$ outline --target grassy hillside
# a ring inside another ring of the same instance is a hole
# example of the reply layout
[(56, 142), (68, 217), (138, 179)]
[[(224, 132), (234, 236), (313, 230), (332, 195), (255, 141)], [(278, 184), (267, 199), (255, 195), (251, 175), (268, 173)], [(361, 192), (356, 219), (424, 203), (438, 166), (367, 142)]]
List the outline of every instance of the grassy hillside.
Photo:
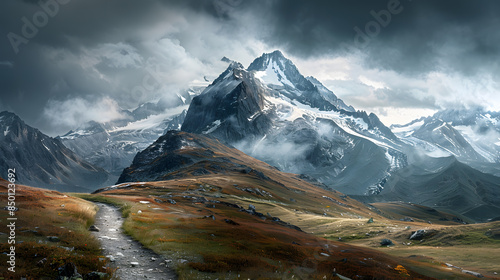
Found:
[[(190, 179), (177, 179), (168, 181), (140, 183), (126, 183), (97, 194), (83, 196), (88, 199), (111, 201), (116, 204), (129, 205), (127, 218), (123, 227), (130, 235), (155, 251), (175, 260), (180, 279), (284, 279), (338, 279), (332, 272), (354, 279), (405, 279), (432, 279), (424, 274), (434, 274), (434, 269), (441, 270), (440, 264), (427, 265), (419, 274), (405, 266), (406, 260), (381, 253), (373, 250), (323, 238), (319, 230), (326, 221), (345, 222), (363, 224), (370, 217), (386, 220), (367, 207), (338, 193), (333, 193), (317, 188), (290, 175), (282, 180), (287, 180), (286, 188), (272, 181), (261, 180), (258, 176), (226, 175), (222, 177), (215, 175), (200, 176)], [(259, 214), (252, 214), (247, 211), (252, 205)], [(245, 191), (250, 188), (254, 190), (258, 188), (261, 192)]]
[[(100, 255), (100, 245), (87, 229), (92, 224), (97, 208), (90, 202), (53, 191), (17, 185), (16, 190), (15, 202), (19, 210), (15, 212), (16, 223), (15, 236), (16, 244), (8, 244), (8, 238), (10, 234), (6, 225), (12, 221), (7, 221), (10, 212), (3, 209), (0, 212), (0, 220), (2, 225), (0, 237), (0, 252), (10, 252), (10, 246), (15, 245), (16, 258), (15, 273), (8, 272), (6, 264), (9, 257), (5, 254), (0, 254), (0, 261), (3, 267), (0, 271), (0, 276), (6, 279), (19, 279), (24, 276), (30, 279), (55, 279), (58, 274), (57, 269), (70, 261), (75, 264), (79, 273), (83, 275), (95, 271), (111, 273), (102, 267), (107, 265), (107, 260)], [(2, 208), (7, 205), (7, 181), (0, 179), (0, 204)]]

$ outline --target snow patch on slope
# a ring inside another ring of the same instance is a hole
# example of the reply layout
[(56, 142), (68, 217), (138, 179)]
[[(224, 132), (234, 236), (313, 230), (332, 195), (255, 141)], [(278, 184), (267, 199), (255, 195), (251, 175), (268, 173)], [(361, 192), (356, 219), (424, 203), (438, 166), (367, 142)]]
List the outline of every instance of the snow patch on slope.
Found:
[[(486, 143), (490, 141), (484, 138), (488, 137), (483, 135), (482, 135), (474, 131), (473, 127), (467, 126), (455, 126), (454, 128), (460, 132), (471, 146), (477, 152), (489, 162), (494, 163), (497, 156), (481, 146), (481, 143)], [(499, 146), (500, 142), (494, 144)], [(493, 120), (495, 119), (490, 119)]]
[(393, 127), (392, 130), (394, 134), (396, 134), (401, 137), (407, 137), (411, 136), (414, 132), (424, 125), (425, 121), (423, 120), (422, 120), (406, 126), (401, 126)]
[(305, 104), (299, 103), (295, 103), (286, 97), (280, 97), (282, 98), (270, 97), (266, 97), (267, 104), (264, 107), (263, 111), (271, 110), (275, 106), (278, 115), (282, 121), (287, 121), (292, 122), (300, 118), (306, 117), (313, 120), (324, 119), (332, 120), (334, 122), (345, 132), (351, 135), (365, 139), (381, 147), (395, 149), (395, 145), (388, 144), (390, 140), (379, 135), (373, 135), (378, 137), (382, 140), (388, 141), (388, 143), (364, 135), (354, 130), (355, 129), (359, 131), (368, 131), (368, 124), (361, 119), (345, 115), (335, 111), (322, 111), (316, 108), (311, 107)]
[(258, 71), (255, 73), (255, 77), (259, 79), (264, 83), (266, 84), (281, 85), (286, 85), (295, 88), (295, 86), (289, 81), (284, 73), (274, 60), (272, 61), (267, 63), (267, 67), (266, 70), (262, 71)]
[(208, 130), (201, 132), (204, 134), (209, 134), (213, 132), (221, 125), (221, 121), (219, 120), (217, 120), (213, 122)]

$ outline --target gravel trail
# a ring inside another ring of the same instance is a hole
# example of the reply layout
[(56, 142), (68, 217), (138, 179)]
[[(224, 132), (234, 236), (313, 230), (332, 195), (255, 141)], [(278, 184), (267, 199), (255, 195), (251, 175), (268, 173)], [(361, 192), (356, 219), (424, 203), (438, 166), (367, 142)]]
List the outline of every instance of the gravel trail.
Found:
[(152, 279), (162, 280), (177, 279), (175, 272), (167, 266), (172, 262), (144, 247), (138, 242), (131, 239), (131, 237), (124, 234), (121, 228), (124, 221), (118, 208), (107, 204), (99, 203), (95, 203), (99, 206), (99, 210), (96, 216), (95, 224), (100, 230), (92, 233), (99, 239), (104, 255), (112, 259), (111, 266), (117, 269), (114, 276), (121, 280)]

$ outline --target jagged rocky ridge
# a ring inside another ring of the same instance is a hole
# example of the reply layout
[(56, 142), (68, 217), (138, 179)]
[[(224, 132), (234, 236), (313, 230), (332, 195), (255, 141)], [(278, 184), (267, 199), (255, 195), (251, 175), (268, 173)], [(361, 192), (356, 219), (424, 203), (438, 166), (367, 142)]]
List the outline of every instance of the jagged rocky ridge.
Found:
[[(418, 120), (406, 126), (393, 127), (395, 134), (373, 114), (357, 111), (339, 99), (316, 79), (303, 77), (294, 65), (278, 51), (258, 57), (246, 70), (240, 63), (228, 60), (229, 66), (217, 79), (192, 101), (182, 126), (183, 131), (211, 136), (202, 141), (196, 137), (188, 141), (177, 134), (168, 133), (135, 158), (133, 164), (122, 173), (119, 182), (162, 180), (208, 174), (222, 174), (242, 167), (229, 159), (221, 159), (207, 146), (205, 141), (221, 140), (219, 144), (231, 145), (252, 156), (288, 172), (303, 174), (300, 178), (308, 178), (324, 188), (338, 190), (368, 202), (377, 201), (410, 201), (428, 206), (451, 210), (477, 221), (484, 221), (499, 215), (497, 201), (500, 178), (472, 168), (467, 164), (465, 159), (495, 170), (483, 151), (477, 151), (478, 143), (471, 143), (470, 135), (465, 135), (457, 123), (447, 122), (437, 117)], [(493, 115), (481, 115), (490, 118), (490, 122), (471, 121), (473, 117), (461, 118), (459, 124), (480, 127), (479, 131), (497, 132)], [(199, 148), (194, 155), (188, 152), (190, 146)], [(210, 161), (200, 161), (200, 156)], [(189, 172), (177, 172), (188, 168)]]
[(183, 178), (187, 176), (194, 176), (212, 174), (224, 174), (230, 172), (235, 172), (245, 174), (252, 174), (262, 179), (266, 180), (270, 179), (263, 173), (251, 168), (240, 157), (251, 158), (236, 149), (222, 144), (218, 139), (208, 136), (193, 134), (173, 130), (168, 132), (143, 151), (137, 154), (130, 167), (124, 169), (117, 183), (118, 184), (126, 182), (149, 181), (159, 181), (178, 178)]
[(391, 172), (407, 165), (401, 142), (374, 114), (356, 111), (341, 100), (314, 78), (302, 76), (290, 60), (286, 59), (281, 52), (277, 51), (257, 58), (246, 70), (240, 63), (234, 62), (210, 85), (198, 96), (193, 99), (181, 129), (188, 132), (212, 135), (234, 146), (248, 154), (288, 172), (307, 174), (316, 178), (324, 184), (349, 194), (367, 194), (373, 191)]

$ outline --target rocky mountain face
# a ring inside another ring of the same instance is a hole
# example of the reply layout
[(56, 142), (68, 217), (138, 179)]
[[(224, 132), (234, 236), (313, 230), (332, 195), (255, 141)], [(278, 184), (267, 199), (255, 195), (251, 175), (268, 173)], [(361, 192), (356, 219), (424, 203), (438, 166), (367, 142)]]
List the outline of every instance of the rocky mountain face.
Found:
[(15, 114), (7, 112), (0, 112), (0, 176), (7, 179), (7, 170), (15, 167), (17, 183), (63, 191), (71, 191), (88, 192), (103, 186), (108, 181), (108, 173), (104, 170), (91, 164), (77, 156), (74, 152), (69, 149), (58, 139), (51, 138), (38, 130), (27, 125)]
[(176, 97), (178, 98), (171, 100), (160, 99), (159, 101), (146, 103), (131, 111), (124, 110), (122, 114), (128, 117), (121, 120), (105, 123), (90, 122), (60, 137), (61, 141), (69, 148), (87, 161), (108, 171), (112, 177), (114, 183), (123, 170), (130, 165), (136, 154), (146, 148), (169, 130), (179, 130), (184, 120), (191, 98), (200, 93), (200, 88), (193, 88)]
[(254, 159), (234, 148), (226, 146), (214, 137), (177, 131), (169, 131), (146, 149), (136, 155), (131, 166), (125, 169), (118, 180), (117, 184), (128, 182), (135, 182), (139, 181), (148, 182), (165, 180), (212, 174), (226, 174), (232, 172), (254, 173), (259, 176), (264, 177), (263, 173), (253, 170), (250, 166), (256, 166), (252, 163), (258, 162), (259, 168), (278, 170)]
[(343, 192), (368, 202), (406, 201), (453, 211), (477, 221), (484, 221), (499, 216), (500, 181), (498, 164), (499, 114), (479, 111), (463, 112), (441, 112), (432, 117), (416, 120), (407, 125), (388, 128), (373, 114), (354, 110), (314, 78), (302, 76), (294, 64), (277, 51), (260, 56), (246, 68), (238, 62), (227, 60), (230, 66), (199, 95), (193, 98), (180, 129), (189, 133), (169, 132), (136, 156), (132, 164), (121, 175), (118, 182), (155, 181), (207, 174), (224, 174), (245, 169), (245, 162), (235, 163), (231, 158), (221, 157), (214, 147), (228, 145), (281, 170), (314, 180), (324, 188)]
[(373, 114), (357, 111), (343, 102), (317, 80), (311, 77), (307, 78), (300, 74), (296, 66), (278, 51), (258, 57), (246, 70), (241, 64), (234, 62), (210, 85), (198, 96), (193, 99), (182, 127), (182, 131), (211, 135), (220, 139), (254, 157), (289, 172), (309, 175), (338, 190), (350, 194), (368, 194), (378, 189), (379, 185), (391, 172), (407, 165), (402, 142)]

